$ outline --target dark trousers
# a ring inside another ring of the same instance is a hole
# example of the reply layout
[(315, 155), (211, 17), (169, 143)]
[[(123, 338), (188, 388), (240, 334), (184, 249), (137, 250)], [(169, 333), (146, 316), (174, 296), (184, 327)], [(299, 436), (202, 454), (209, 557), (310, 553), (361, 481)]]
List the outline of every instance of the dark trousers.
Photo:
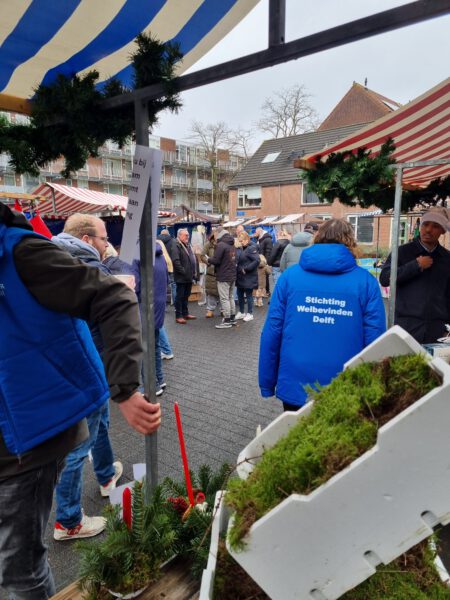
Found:
[(189, 314), (188, 305), (188, 299), (191, 293), (192, 283), (180, 283), (176, 282), (176, 291), (175, 306), (176, 318), (180, 318), (185, 317)]
[(268, 273), (266, 273), (266, 291), (267, 295), (270, 295), (270, 274)]
[(237, 290), (239, 306), (239, 310), (241, 313), (245, 313), (245, 297), (247, 301), (248, 313), (251, 314), (253, 313), (253, 290), (251, 289), (238, 287)]
[(51, 508), (54, 489), (62, 462), (54, 461), (43, 466), (0, 481), (0, 588), (5, 589), (13, 600), (46, 600), (55, 594), (55, 588), (47, 557), (47, 547), (44, 542), (44, 536)]
[(291, 411), (296, 412), (302, 407), (298, 405), (294, 405), (284, 402), (283, 402), (283, 407), (284, 411)]

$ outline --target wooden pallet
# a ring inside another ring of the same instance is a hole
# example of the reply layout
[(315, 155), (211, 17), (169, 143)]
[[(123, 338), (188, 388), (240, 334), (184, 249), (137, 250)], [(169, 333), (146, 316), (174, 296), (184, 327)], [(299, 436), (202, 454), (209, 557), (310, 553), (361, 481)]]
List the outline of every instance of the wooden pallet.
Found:
[[(198, 600), (199, 596), (199, 582), (193, 579), (190, 570), (190, 565), (179, 559), (174, 559), (163, 568), (163, 573), (162, 577), (139, 596), (139, 600)], [(76, 581), (53, 596), (51, 600), (83, 600), (83, 595), (78, 589)]]

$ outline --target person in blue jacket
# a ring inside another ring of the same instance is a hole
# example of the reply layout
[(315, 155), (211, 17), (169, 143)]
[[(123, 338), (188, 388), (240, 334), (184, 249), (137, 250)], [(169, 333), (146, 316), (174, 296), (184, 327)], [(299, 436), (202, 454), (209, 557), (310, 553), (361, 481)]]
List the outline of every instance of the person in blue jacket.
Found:
[(321, 226), (314, 240), (314, 245), (303, 250), (298, 264), (288, 269), (281, 275), (275, 288), (266, 321), (262, 332), (259, 362), (259, 386), (263, 397), (275, 396), (283, 402), (284, 410), (298, 410), (308, 400), (304, 386), (318, 384), (325, 385), (343, 369), (344, 363), (386, 331), (385, 311), (378, 282), (369, 272), (357, 265), (355, 257), (357, 247), (351, 224), (341, 219), (331, 219)]

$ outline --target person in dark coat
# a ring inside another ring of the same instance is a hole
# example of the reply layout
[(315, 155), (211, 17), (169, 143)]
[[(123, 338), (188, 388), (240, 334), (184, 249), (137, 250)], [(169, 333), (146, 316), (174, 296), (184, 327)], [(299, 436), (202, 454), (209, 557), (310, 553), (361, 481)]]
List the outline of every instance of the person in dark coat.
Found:
[(235, 324), (235, 309), (234, 292), (236, 277), (236, 249), (234, 243), (234, 238), (224, 229), (220, 229), (216, 234), (217, 245), (213, 256), (209, 258), (205, 257), (208, 265), (210, 264), (214, 265), (217, 284), (221, 306), (224, 317), (222, 322), (215, 327), (221, 329), (229, 328)]
[[(238, 237), (240, 243), (240, 247), (237, 252), (237, 277), (236, 281), (239, 305), (239, 311), (236, 315), (236, 320), (242, 319), (246, 322), (253, 320), (253, 290), (258, 289), (258, 266), (260, 262), (259, 254), (256, 245), (250, 243), (250, 236), (245, 232), (241, 232)], [(247, 302), (247, 312), (245, 315), (245, 298)]]
[[(209, 264), (207, 268), (205, 280), (206, 304), (206, 318), (214, 318), (215, 310), (219, 304), (219, 296), (214, 264)], [(203, 249), (203, 256), (210, 258), (214, 257), (215, 249), (217, 244), (216, 239), (216, 232), (212, 232)]]
[[(439, 237), (450, 229), (450, 215), (448, 209), (441, 207), (432, 207), (421, 217), (419, 237), (399, 247), (398, 252), (398, 263), (395, 322), (409, 333), (421, 344), (433, 343), (447, 334), (445, 325), (450, 323), (450, 252), (439, 244)], [(385, 262), (380, 275), (380, 284), (386, 287), (390, 285), (391, 255)]]
[(189, 242), (189, 233), (187, 229), (179, 229), (177, 233), (177, 239), (171, 255), (174, 271), (174, 280), (176, 284), (176, 295), (175, 302), (176, 322), (180, 324), (186, 324), (188, 320), (196, 319), (196, 317), (188, 313), (188, 299), (191, 293), (192, 283), (198, 280), (198, 268), (197, 259)]
[[(258, 240), (258, 248), (259, 254), (263, 255), (266, 259), (269, 265), (269, 260), (272, 252), (273, 246), (273, 242), (271, 234), (267, 232), (262, 228), (258, 227), (255, 232), (255, 234)], [(270, 294), (270, 278), (269, 273), (266, 273), (266, 295), (269, 296)]]
[[(172, 237), (167, 229), (163, 229), (157, 237), (164, 245), (171, 260), (173, 260), (172, 255), (176, 249), (176, 240)], [(171, 300), (171, 304), (174, 304), (176, 295), (176, 284), (174, 280), (173, 272), (169, 270), (168, 277), (168, 281), (170, 286)]]
[(275, 286), (279, 277), (281, 274), (280, 262), (285, 249), (289, 244), (289, 234), (284, 230), (280, 230), (277, 235), (277, 242), (273, 246), (270, 256), (268, 260), (268, 265), (272, 267), (272, 273), (274, 285)]

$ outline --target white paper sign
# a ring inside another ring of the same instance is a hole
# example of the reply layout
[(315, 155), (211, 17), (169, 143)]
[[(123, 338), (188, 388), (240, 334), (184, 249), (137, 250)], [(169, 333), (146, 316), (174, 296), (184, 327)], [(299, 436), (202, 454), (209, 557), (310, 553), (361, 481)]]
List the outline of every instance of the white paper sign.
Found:
[(151, 187), (153, 233), (153, 237), (155, 241), (160, 189), (160, 178), (162, 162), (162, 152), (145, 146), (137, 145), (133, 161), (133, 167), (131, 181), (129, 188), (129, 197), (125, 219), (120, 255), (121, 259), (130, 264), (132, 263), (133, 259), (139, 257), (139, 230), (150, 177), (152, 178)]

